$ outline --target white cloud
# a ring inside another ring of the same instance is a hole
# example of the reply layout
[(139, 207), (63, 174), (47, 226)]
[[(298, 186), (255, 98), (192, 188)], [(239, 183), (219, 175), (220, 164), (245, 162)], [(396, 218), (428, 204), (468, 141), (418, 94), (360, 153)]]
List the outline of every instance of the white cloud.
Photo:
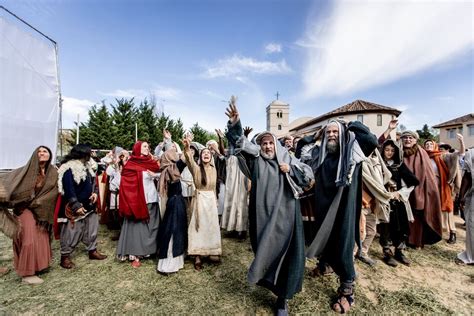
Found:
[(150, 95), (150, 92), (145, 90), (139, 89), (119, 89), (109, 92), (101, 92), (99, 91), (98, 93), (104, 96), (107, 96), (117, 98), (125, 98), (129, 99), (130, 98), (134, 98), (140, 100), (144, 99), (145, 98)]
[(340, 0), (335, 4), (327, 18), (322, 19), (317, 23), (309, 26), (305, 38), (296, 42), (300, 46), (306, 47), (308, 55), (303, 76), (306, 97), (314, 97), (324, 95), (340, 95), (387, 83), (417, 73), (435, 65), (452, 60), (473, 50), (474, 36), (472, 29), (472, 2), (450, 1), (344, 1)]
[(250, 73), (259, 74), (284, 74), (289, 73), (292, 71), (283, 58), (280, 62), (263, 61), (259, 61), (249, 57), (245, 57), (237, 55), (231, 57), (218, 60), (215, 65), (208, 67), (204, 74), (202, 76), (209, 79), (221, 77), (232, 77)]
[(75, 128), (75, 121), (77, 121), (77, 116), (79, 115), (80, 122), (84, 122), (88, 120), (88, 112), (90, 108), (96, 103), (92, 101), (85, 99), (78, 99), (70, 97), (63, 97), (62, 107), (63, 109), (62, 113), (63, 113), (62, 117), (63, 121), (63, 128)]
[(152, 89), (151, 93), (155, 95), (158, 98), (169, 100), (169, 99), (176, 100), (180, 99), (181, 95), (182, 94), (180, 90), (170, 87), (158, 86), (153, 89)]
[(268, 54), (276, 53), (280, 53), (282, 50), (282, 45), (278, 43), (270, 43), (265, 46), (265, 52)]
[(117, 98), (135, 98), (136, 101), (141, 101), (153, 95), (158, 99), (164, 99), (166, 100), (171, 99), (175, 100), (180, 98), (181, 91), (175, 88), (158, 85), (155, 85), (154, 87), (148, 90), (142, 89), (117, 89), (113, 91), (109, 92), (98, 92), (100, 95)]

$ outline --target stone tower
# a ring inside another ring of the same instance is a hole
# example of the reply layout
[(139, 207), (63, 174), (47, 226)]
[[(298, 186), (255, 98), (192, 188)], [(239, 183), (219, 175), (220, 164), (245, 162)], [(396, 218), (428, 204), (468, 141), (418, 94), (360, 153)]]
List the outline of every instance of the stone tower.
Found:
[(267, 120), (266, 129), (271, 132), (275, 134), (278, 138), (286, 135), (289, 131), (289, 104), (277, 99), (272, 102), (267, 106), (266, 111)]

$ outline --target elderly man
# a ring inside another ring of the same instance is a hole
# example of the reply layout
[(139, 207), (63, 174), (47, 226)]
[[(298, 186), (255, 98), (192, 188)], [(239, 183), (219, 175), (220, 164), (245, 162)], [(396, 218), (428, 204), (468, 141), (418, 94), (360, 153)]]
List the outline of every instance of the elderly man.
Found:
[[(332, 307), (336, 312), (345, 313), (350, 309), (354, 301), (354, 295), (353, 291), (355, 276), (353, 253), (355, 241), (359, 241), (359, 219), (361, 210), (362, 188), (362, 176), (361, 163), (377, 147), (377, 138), (361, 122), (351, 122), (347, 125), (341, 121), (332, 120), (315, 136), (301, 139), (298, 144), (297, 155), (301, 153), (301, 148), (305, 146), (302, 156), (302, 161), (311, 165), (315, 175), (315, 198), (314, 203), (316, 218), (315, 224), (316, 236), (307, 251), (308, 258), (319, 257), (319, 263), (313, 275), (323, 275), (335, 271), (340, 279), (340, 286), (338, 290), (338, 297)], [(320, 145), (312, 144), (322, 136)]]
[(441, 240), (442, 236), (442, 220), (440, 196), (435, 175), (430, 158), (426, 151), (417, 143), (419, 137), (417, 133), (412, 131), (404, 131), (401, 136), (404, 154), (404, 163), (419, 181), (419, 185), (413, 190), (410, 196), (410, 203), (414, 217), (414, 222), (410, 224), (410, 233), (408, 243), (412, 246), (417, 248), (422, 247), (426, 244), (434, 244)]
[(303, 187), (307, 188), (312, 185), (313, 176), (310, 168), (295, 158), (289, 155), (287, 150), (282, 147), (274, 135), (268, 132), (261, 133), (256, 138), (254, 143), (249, 142), (243, 135), (238, 112), (234, 104), (230, 103), (226, 114), (229, 118), (228, 127), (228, 135), (233, 138), (238, 138), (236, 153), (243, 158), (241, 168), (243, 173), (252, 180), (249, 209), (250, 239), (255, 258), (250, 267), (248, 274), (249, 283), (256, 283), (269, 289), (277, 296), (277, 314), (282, 315), (288, 315), (288, 310), (287, 300), (302, 289), (305, 262), (303, 228), (298, 197), (303, 191)]

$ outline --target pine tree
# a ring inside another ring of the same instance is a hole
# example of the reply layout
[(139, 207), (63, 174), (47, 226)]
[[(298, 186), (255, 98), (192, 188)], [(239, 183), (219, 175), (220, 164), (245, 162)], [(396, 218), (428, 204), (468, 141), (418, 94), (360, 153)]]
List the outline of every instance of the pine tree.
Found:
[(121, 99), (116, 99), (117, 104), (112, 106), (112, 120), (115, 127), (115, 134), (113, 138), (114, 146), (120, 146), (126, 149), (131, 149), (135, 141), (135, 123), (138, 123), (137, 114), (137, 110), (135, 106), (133, 98), (129, 100), (123, 98)]

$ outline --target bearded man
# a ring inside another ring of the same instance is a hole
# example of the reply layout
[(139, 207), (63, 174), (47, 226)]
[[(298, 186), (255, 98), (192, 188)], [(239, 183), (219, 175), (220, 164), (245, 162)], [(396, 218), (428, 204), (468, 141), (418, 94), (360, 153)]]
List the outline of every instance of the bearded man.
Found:
[(275, 136), (269, 132), (259, 134), (252, 144), (243, 134), (237, 107), (231, 102), (226, 114), (229, 118), (228, 127), (228, 133), (230, 137), (238, 139), (237, 143), (236, 154), (240, 155), (241, 169), (244, 174), (252, 180), (249, 207), (250, 240), (255, 256), (248, 273), (248, 279), (250, 283), (257, 284), (270, 290), (278, 297), (276, 305), (278, 315), (288, 315), (288, 300), (302, 289), (305, 261), (303, 227), (298, 196), (303, 193), (303, 188), (309, 188), (313, 182), (313, 175), (310, 167), (302, 163), (294, 157), (289, 155), (288, 151), (280, 144)]
[[(340, 286), (338, 290), (338, 296), (332, 307), (336, 312), (345, 313), (350, 309), (354, 302), (354, 293), (355, 275), (353, 251), (356, 240), (360, 241), (359, 219), (361, 210), (362, 190), (362, 173), (361, 164), (366, 158), (377, 146), (377, 138), (361, 123), (357, 121), (347, 124), (343, 121), (331, 120), (321, 131), (314, 136), (303, 138), (298, 142), (297, 155), (301, 155), (303, 161), (311, 166), (315, 175), (314, 205), (316, 218), (314, 223), (316, 235), (307, 252), (307, 258), (319, 257), (319, 262), (313, 274), (320, 276), (335, 271), (340, 278)], [(316, 143), (321, 137), (321, 143)]]
[(414, 217), (414, 222), (410, 224), (410, 231), (408, 244), (417, 248), (422, 247), (426, 244), (432, 244), (436, 243), (442, 239), (442, 220), (440, 196), (436, 178), (429, 155), (421, 146), (417, 144), (419, 137), (417, 133), (412, 131), (404, 131), (401, 137), (403, 146), (404, 158), (404, 162), (407, 167), (416, 177), (420, 183), (412, 192), (410, 196), (410, 203)]

